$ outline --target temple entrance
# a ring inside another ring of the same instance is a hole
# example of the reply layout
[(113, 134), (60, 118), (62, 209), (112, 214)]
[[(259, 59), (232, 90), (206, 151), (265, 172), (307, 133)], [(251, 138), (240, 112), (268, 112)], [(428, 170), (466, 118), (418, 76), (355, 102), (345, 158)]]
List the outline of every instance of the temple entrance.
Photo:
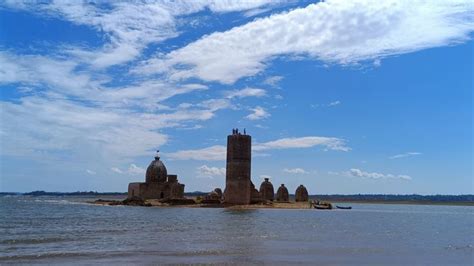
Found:
[(162, 191), (160, 194), (160, 199), (164, 198), (164, 193)]

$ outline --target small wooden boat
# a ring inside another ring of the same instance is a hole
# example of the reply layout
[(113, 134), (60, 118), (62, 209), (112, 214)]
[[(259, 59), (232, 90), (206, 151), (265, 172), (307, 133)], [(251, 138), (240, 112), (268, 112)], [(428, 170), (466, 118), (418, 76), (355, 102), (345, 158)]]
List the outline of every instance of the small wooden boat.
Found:
[(332, 206), (330, 205), (314, 205), (315, 210), (316, 209), (325, 210), (331, 210), (332, 208)]
[(347, 207), (339, 206), (336, 205), (336, 208), (339, 209), (352, 209), (352, 207), (350, 206)]
[(314, 208), (317, 209), (325, 210), (329, 210), (333, 209), (333, 207), (331, 203), (324, 201), (318, 201), (320, 200), (314, 201), (314, 199), (311, 203)]

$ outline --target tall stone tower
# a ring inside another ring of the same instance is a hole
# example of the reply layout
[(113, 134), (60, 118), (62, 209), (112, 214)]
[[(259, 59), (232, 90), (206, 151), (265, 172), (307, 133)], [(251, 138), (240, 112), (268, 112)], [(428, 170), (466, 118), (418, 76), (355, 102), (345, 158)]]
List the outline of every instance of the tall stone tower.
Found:
[(224, 202), (232, 204), (250, 204), (252, 201), (252, 194), (254, 187), (251, 181), (251, 136), (249, 135), (239, 133), (238, 129), (234, 129), (231, 136), (230, 134), (227, 138), (227, 152), (226, 175), (226, 187), (224, 193)]

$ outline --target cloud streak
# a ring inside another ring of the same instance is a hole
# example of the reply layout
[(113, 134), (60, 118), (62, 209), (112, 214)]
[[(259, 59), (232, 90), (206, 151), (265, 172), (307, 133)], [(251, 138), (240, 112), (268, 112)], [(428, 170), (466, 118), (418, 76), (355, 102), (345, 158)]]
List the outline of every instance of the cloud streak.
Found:
[(408, 180), (406, 181), (412, 180), (412, 177), (411, 177), (407, 175), (402, 175), (386, 174), (374, 172), (368, 172), (355, 168), (353, 168), (346, 172), (346, 175), (353, 177), (359, 177), (365, 179), (371, 179), (378, 180), (391, 179)]
[[(350, 148), (346, 146), (345, 141), (337, 138), (324, 137), (308, 136), (310, 137), (290, 138), (285, 138), (267, 142), (254, 144), (252, 148), (255, 151), (262, 151), (286, 149), (305, 148), (310, 148), (318, 146), (323, 146), (325, 150), (346, 151), (350, 151)], [(168, 158), (179, 160), (190, 160), (213, 161), (225, 160), (226, 156), (226, 147), (221, 145), (215, 145), (207, 148), (192, 150), (183, 150), (167, 154)]]
[(389, 157), (391, 159), (398, 159), (402, 158), (411, 157), (421, 155), (423, 154), (419, 152), (407, 152), (405, 153), (399, 154)]
[(245, 118), (249, 120), (261, 120), (267, 118), (271, 116), (263, 107), (257, 106), (255, 108), (251, 108), (252, 113), (246, 116)]
[(198, 167), (196, 172), (197, 172), (198, 177), (206, 177), (213, 178), (219, 176), (223, 176), (226, 174), (226, 170), (225, 168), (211, 167), (210, 167), (206, 165), (201, 165), (203, 166)]
[(286, 173), (295, 174), (308, 174), (308, 172), (302, 168), (294, 168), (288, 169), (290, 168), (286, 168), (282, 170)]

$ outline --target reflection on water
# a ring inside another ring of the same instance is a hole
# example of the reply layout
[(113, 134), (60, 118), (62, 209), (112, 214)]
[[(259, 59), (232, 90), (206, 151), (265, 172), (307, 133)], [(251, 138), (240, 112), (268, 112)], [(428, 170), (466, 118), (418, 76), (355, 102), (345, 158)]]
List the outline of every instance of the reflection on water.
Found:
[(84, 203), (85, 198), (63, 197), (20, 197), (0, 197), (0, 263), (59, 263), (72, 262), (89, 264), (118, 263), (212, 263), (257, 264), (265, 262), (273, 264), (305, 263), (336, 264), (354, 263), (359, 264), (471, 264), (473, 259), (474, 207), (438, 206), (352, 204), (353, 210), (320, 211), (314, 210), (242, 210), (211, 208), (151, 208), (116, 206), (97, 206)]

